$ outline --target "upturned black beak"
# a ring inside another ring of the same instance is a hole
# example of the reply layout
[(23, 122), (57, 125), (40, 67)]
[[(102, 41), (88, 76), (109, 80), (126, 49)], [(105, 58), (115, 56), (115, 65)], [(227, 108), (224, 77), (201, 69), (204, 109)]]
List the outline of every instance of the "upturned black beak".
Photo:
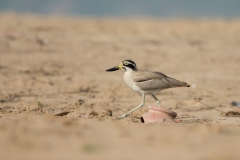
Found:
[(119, 70), (119, 67), (118, 66), (105, 70), (109, 72)]

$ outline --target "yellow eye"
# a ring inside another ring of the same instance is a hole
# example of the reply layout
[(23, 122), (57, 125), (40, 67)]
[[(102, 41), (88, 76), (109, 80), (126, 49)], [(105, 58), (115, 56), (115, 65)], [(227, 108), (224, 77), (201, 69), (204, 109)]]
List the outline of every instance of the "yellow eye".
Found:
[(124, 65), (128, 65), (129, 63), (128, 62), (124, 62)]

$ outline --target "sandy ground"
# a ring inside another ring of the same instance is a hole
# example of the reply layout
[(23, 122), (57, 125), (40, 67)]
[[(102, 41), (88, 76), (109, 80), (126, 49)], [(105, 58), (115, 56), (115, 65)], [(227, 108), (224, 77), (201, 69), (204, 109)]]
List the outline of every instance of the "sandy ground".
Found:
[[(16, 159), (20, 160), (65, 159), (117, 159), (168, 159), (172, 160), (181, 159), (213, 160), (240, 159), (240, 120), (239, 116), (240, 108), (231, 106), (231, 101), (240, 101), (240, 20), (167, 20), (145, 19), (99, 19), (48, 17), (22, 16), (11, 14), (0, 14), (0, 21), (0, 160), (7, 160)], [(144, 70), (160, 71), (171, 77), (187, 82), (193, 86), (189, 88), (178, 88), (162, 91), (156, 96), (162, 101), (162, 106), (178, 113), (177, 119), (179, 123), (171, 124), (143, 124), (140, 120), (141, 115), (147, 111), (147, 106), (156, 104), (152, 97), (147, 96), (145, 106), (122, 120), (115, 120), (116, 117), (135, 107), (141, 103), (141, 96), (127, 87), (123, 80), (123, 71), (109, 73), (104, 70), (117, 65), (121, 60), (130, 59), (135, 61), (139, 69)], [(208, 107), (198, 102), (199, 100), (208, 105)]]

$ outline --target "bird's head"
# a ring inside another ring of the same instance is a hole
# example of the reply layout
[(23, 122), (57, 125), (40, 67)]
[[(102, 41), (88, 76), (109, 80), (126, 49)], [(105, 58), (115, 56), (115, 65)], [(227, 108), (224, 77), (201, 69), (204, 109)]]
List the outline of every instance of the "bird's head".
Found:
[(135, 62), (131, 60), (125, 60), (123, 61), (119, 64), (119, 65), (112, 68), (105, 70), (109, 72), (112, 71), (121, 70), (125, 70), (130, 71), (128, 70), (137, 71), (137, 67)]

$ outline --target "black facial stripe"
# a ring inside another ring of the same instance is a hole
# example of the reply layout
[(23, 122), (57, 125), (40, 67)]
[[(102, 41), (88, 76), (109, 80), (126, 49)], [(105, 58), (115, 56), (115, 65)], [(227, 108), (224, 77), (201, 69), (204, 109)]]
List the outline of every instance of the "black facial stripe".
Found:
[(135, 68), (136, 66), (136, 65), (134, 61), (130, 60), (124, 60), (129, 62), (133, 64), (134, 64)]
[(126, 60), (122, 62), (123, 66), (125, 66), (134, 70), (138, 70), (137, 69), (135, 62), (134, 62), (131, 60)]
[(134, 65), (130, 63), (128, 65), (124, 65), (132, 69), (135, 69), (135, 65)]

